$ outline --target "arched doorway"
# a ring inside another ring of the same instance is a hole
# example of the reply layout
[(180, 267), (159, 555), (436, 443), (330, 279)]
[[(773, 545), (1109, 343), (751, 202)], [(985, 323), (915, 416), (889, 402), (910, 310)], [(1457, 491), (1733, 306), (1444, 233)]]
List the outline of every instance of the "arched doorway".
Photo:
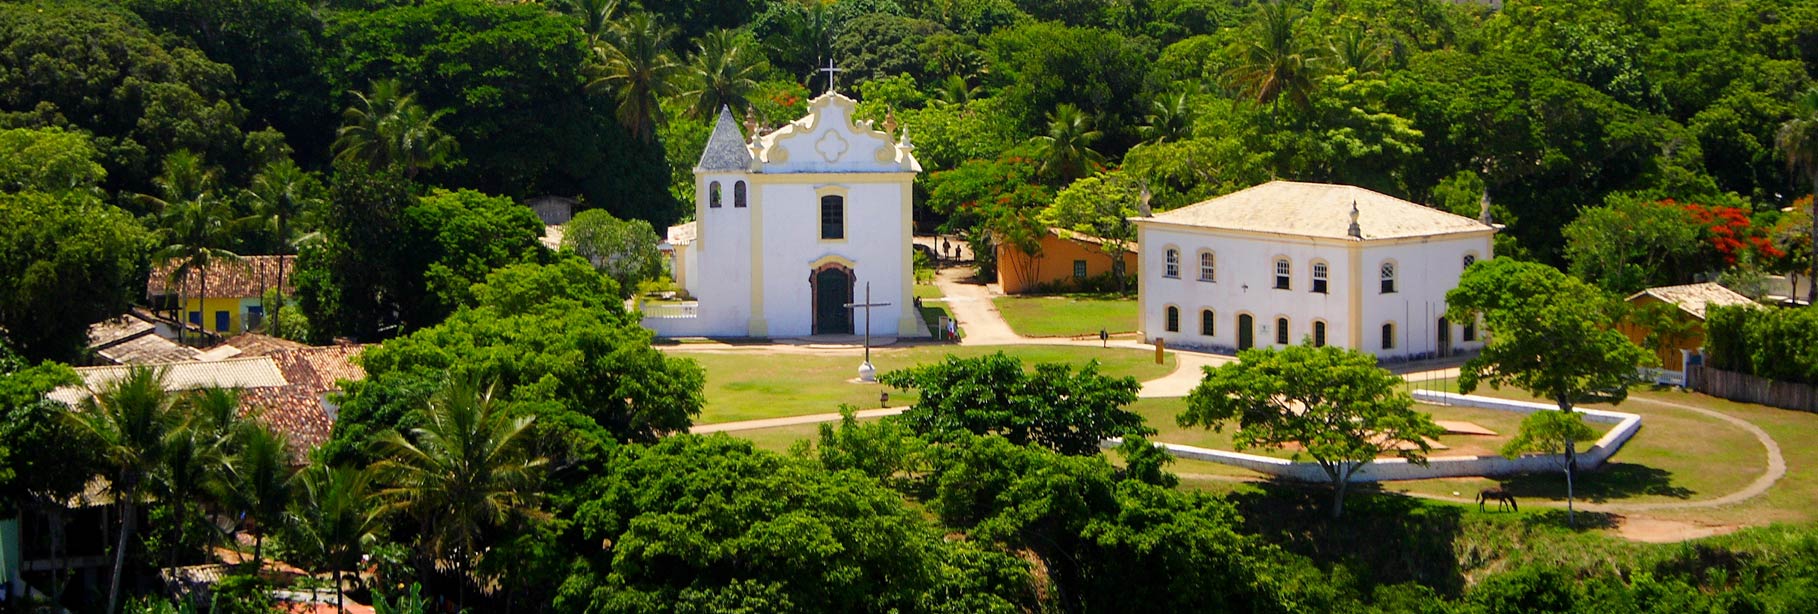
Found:
[(1451, 328), (1447, 319), (1442, 317), (1437, 321), (1437, 337), (1438, 343), (1437, 356), (1441, 358), (1449, 357), (1452, 355), (1451, 340)]
[(844, 306), (852, 302), (855, 277), (846, 267), (836, 264), (828, 264), (814, 271), (810, 277), (813, 301), (812, 333), (817, 335), (828, 334), (854, 334), (852, 309)]
[(1254, 344), (1253, 317), (1249, 314), (1240, 314), (1237, 319), (1237, 332), (1238, 344), (1237, 349), (1242, 350), (1253, 348)]

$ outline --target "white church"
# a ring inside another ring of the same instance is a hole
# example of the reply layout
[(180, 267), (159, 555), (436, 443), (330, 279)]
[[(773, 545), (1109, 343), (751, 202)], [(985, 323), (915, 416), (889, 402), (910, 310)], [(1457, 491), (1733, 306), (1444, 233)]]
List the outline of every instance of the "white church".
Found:
[[(911, 303), (913, 278), (911, 229), (912, 181), (921, 170), (905, 128), (899, 138), (854, 118), (855, 100), (830, 91), (810, 101), (809, 114), (767, 134), (745, 134), (724, 108), (694, 171), (696, 186), (694, 221), (669, 229), (673, 274), (678, 284), (698, 301), (689, 309), (647, 314), (643, 324), (661, 336), (778, 337), (864, 334), (868, 315), (871, 334), (884, 337), (928, 336)], [(885, 305), (864, 310), (848, 306), (866, 302)]]
[(1475, 220), (1354, 186), (1275, 181), (1174, 210), (1134, 219), (1142, 248), (1139, 278), (1140, 325), (1145, 337), (1172, 346), (1225, 351), (1295, 344), (1333, 345), (1368, 352), (1388, 361), (1440, 358), (1482, 348), (1480, 333), (1473, 322), (1450, 322), (1445, 316), (1445, 294), (1456, 286), (1463, 270), (1477, 260), (1491, 257), (1492, 239), (1498, 227), (1487, 222), (1487, 212)]

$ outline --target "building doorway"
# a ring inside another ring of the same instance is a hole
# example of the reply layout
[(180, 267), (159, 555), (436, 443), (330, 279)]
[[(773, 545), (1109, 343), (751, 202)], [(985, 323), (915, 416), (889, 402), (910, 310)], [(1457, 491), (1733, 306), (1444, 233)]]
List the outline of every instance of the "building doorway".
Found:
[(1237, 337), (1238, 341), (1237, 350), (1244, 350), (1252, 348), (1254, 345), (1253, 317), (1248, 314), (1240, 314), (1237, 319)]
[(854, 334), (852, 308), (844, 306), (852, 302), (855, 278), (849, 270), (840, 265), (830, 264), (815, 271), (810, 278), (814, 305), (813, 312), (812, 333), (816, 335), (839, 334)]
[(1451, 337), (1451, 327), (1447, 319), (1442, 317), (1438, 320), (1437, 337), (1438, 343), (1437, 356), (1441, 358), (1446, 358), (1452, 356)]

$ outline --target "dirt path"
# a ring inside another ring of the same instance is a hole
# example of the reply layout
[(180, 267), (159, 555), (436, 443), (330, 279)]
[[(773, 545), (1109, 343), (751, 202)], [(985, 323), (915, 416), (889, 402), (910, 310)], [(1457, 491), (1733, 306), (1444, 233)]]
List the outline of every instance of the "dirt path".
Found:
[(1692, 412), (1727, 422), (1750, 433), (1765, 449), (1768, 462), (1767, 471), (1742, 489), (1717, 498), (1695, 501), (1633, 504), (1588, 504), (1580, 506), (1587, 510), (1619, 513), (1708, 508), (1734, 504), (1763, 494), (1785, 475), (1787, 468), (1785, 459), (1777, 442), (1761, 428), (1745, 420), (1712, 410), (1671, 402), (1632, 397), (1627, 402), (1658, 405)]
[(950, 267), (937, 272), (935, 284), (943, 293), (945, 303), (963, 331), (962, 345), (1001, 345), (1027, 341), (1013, 330), (997, 311), (987, 286), (964, 282), (970, 274), (970, 268)]

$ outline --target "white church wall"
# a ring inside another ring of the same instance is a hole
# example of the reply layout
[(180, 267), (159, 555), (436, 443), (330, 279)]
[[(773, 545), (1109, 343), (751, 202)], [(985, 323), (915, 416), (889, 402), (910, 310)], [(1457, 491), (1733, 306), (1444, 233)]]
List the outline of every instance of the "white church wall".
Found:
[[(871, 301), (892, 303), (871, 311), (872, 334), (896, 337), (908, 296), (903, 295), (905, 279), (911, 279), (909, 232), (903, 224), (907, 174), (895, 180), (882, 181), (893, 177), (850, 177), (864, 181), (813, 183), (782, 182), (776, 177), (761, 185), (764, 211), (763, 244), (763, 309), (770, 337), (809, 336), (813, 331), (813, 294), (809, 279), (817, 263), (833, 258), (855, 264), (854, 298), (863, 300), (866, 282), (871, 282)], [(820, 237), (820, 199), (823, 192), (843, 191), (845, 198), (845, 239), (824, 241)], [(863, 334), (865, 316), (862, 310), (853, 314), (854, 332)]]
[[(1325, 321), (1327, 344), (1345, 346), (1349, 340), (1350, 271), (1346, 246), (1293, 237), (1266, 239), (1171, 227), (1144, 225), (1140, 230), (1142, 287), (1139, 295), (1141, 326), (1147, 339), (1164, 338), (1170, 346), (1233, 351), (1238, 345), (1238, 319), (1241, 314), (1251, 314), (1256, 347), (1276, 346), (1276, 320), (1284, 316), (1289, 322), (1289, 344), (1297, 344), (1314, 333), (1314, 321)], [(1211, 249), (1215, 259), (1215, 282), (1200, 281), (1199, 251)], [(1287, 258), (1291, 266), (1290, 285), (1286, 290), (1274, 289), (1276, 258)], [(1327, 292), (1313, 293), (1312, 266), (1316, 261), (1327, 264)], [(1180, 277), (1165, 277), (1166, 250), (1172, 248), (1180, 250)], [(1201, 335), (1201, 309), (1213, 309), (1216, 327), (1211, 337)], [(1177, 332), (1166, 331), (1166, 308), (1171, 305), (1180, 308), (1180, 326)]]
[[(747, 181), (750, 189), (749, 179), (739, 174), (706, 174), (696, 184), (702, 188), (697, 208), (696, 233), (690, 272), (691, 292), (699, 303), (696, 319), (689, 327), (700, 329), (698, 335), (723, 336), (744, 335), (749, 317), (748, 300), (751, 294), (751, 277), (752, 239), (750, 229), (753, 207), (734, 207), (734, 186), (737, 181)], [(711, 188), (716, 181), (721, 188), (721, 207), (709, 207)]]

